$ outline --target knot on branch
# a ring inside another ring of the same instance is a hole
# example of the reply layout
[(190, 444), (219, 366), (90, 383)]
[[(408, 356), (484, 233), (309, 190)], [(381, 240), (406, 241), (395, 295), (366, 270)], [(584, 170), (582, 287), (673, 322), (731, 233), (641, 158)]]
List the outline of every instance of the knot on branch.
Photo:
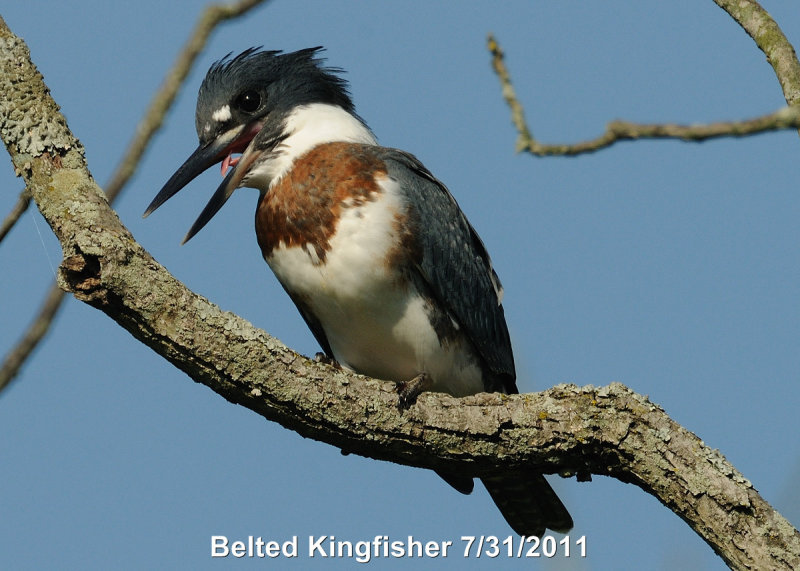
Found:
[(95, 305), (106, 305), (108, 301), (108, 292), (106, 288), (101, 286), (101, 265), (99, 256), (79, 253), (65, 258), (60, 266), (60, 270), (66, 290), (72, 292), (77, 299)]

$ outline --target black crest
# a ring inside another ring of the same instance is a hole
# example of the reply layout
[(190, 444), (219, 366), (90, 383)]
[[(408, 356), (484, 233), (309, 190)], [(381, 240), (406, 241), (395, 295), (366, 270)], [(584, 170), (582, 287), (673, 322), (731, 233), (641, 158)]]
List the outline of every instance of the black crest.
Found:
[(286, 111), (298, 105), (314, 103), (325, 103), (339, 106), (354, 114), (354, 107), (347, 88), (347, 83), (340, 75), (344, 71), (338, 68), (324, 66), (324, 60), (318, 54), (324, 49), (320, 46), (287, 53), (276, 50), (264, 50), (260, 48), (250, 48), (232, 58), (230, 53), (211, 66), (199, 90), (196, 114), (196, 124), (199, 135), (204, 126), (210, 123), (212, 114), (225, 105), (231, 106), (235, 121), (240, 120), (236, 115), (235, 103), (245, 94), (255, 94), (259, 102), (258, 115), (265, 115), (274, 111)]

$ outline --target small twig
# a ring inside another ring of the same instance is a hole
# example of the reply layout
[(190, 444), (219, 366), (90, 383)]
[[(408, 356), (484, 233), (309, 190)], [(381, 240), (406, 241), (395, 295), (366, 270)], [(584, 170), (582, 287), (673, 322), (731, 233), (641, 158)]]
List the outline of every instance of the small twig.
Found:
[[(154, 135), (161, 128), (165, 116), (172, 105), (185, 79), (215, 28), (224, 21), (241, 16), (266, 0), (242, 0), (234, 4), (208, 6), (200, 17), (191, 35), (159, 90), (153, 98), (143, 118), (138, 125), (134, 136), (105, 189), (107, 199), (111, 203), (118, 197), (137, 168)], [(48, 331), (64, 299), (63, 293), (54, 282), (41, 305), (37, 316), (18, 343), (6, 356), (0, 368), (0, 393), (18, 374), (21, 367)], [(28, 206), (29, 199), (22, 205), (22, 198), (3, 223), (0, 241)]]
[(31, 354), (48, 331), (60, 307), (65, 294), (54, 282), (50, 287), (36, 317), (17, 344), (6, 356), (0, 368), (0, 392), (4, 389), (16, 376), (24, 363)]
[(0, 227), (0, 243), (26, 210), (31, 200), (30, 194), (26, 187), (20, 194), (17, 202), (11, 211), (6, 217)]
[(619, 120), (609, 123), (604, 133), (594, 139), (572, 144), (544, 144), (537, 141), (533, 136), (525, 120), (523, 107), (519, 102), (511, 83), (510, 75), (505, 65), (503, 52), (495, 39), (491, 34), (488, 39), (488, 48), (492, 56), (492, 65), (501, 84), (503, 96), (510, 108), (512, 121), (519, 135), (516, 147), (518, 152), (525, 151), (537, 156), (573, 156), (597, 151), (608, 147), (619, 141), (638, 139), (660, 139), (667, 138), (695, 142), (722, 137), (740, 137), (780, 130), (800, 128), (800, 105), (785, 107), (773, 113), (748, 120), (690, 125), (666, 124), (640, 124)]
[(512, 121), (519, 134), (519, 138), (517, 144), (517, 151), (519, 152), (526, 149), (534, 139), (527, 125), (524, 115), (524, 110), (517, 98), (511, 82), (510, 75), (505, 65), (503, 52), (493, 35), (489, 33), (488, 40), (488, 47), (492, 56), (492, 66), (500, 81), (502, 89), (503, 96), (511, 110), (511, 115)]

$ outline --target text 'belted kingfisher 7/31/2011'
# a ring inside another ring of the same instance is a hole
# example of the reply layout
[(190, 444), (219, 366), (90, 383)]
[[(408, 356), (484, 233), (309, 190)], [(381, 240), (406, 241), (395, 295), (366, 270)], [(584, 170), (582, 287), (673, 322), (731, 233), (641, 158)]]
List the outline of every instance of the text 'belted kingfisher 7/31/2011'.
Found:
[[(185, 237), (186, 242), (210, 220), (238, 187), (253, 187), (261, 191), (255, 218), (256, 236), (264, 257), (327, 355), (342, 366), (365, 375), (398, 383), (402, 391), (434, 390), (460, 396), (483, 392), (517, 393), (513, 355), (501, 301), (502, 288), (484, 245), (449, 192), (412, 154), (380, 146), (363, 120), (357, 115), (340, 70), (323, 66), (318, 47), (287, 53), (254, 49), (221, 59), (210, 68), (200, 88), (195, 116), (199, 145), (156, 196), (144, 214), (148, 215), (210, 166), (221, 162), (224, 180)], [(541, 473), (523, 471), (481, 478), (509, 525), (519, 534), (541, 536), (546, 528), (564, 533), (573, 526), (569, 513)], [(463, 494), (473, 491), (473, 477), (463, 474), (439, 473), (449, 483)]]

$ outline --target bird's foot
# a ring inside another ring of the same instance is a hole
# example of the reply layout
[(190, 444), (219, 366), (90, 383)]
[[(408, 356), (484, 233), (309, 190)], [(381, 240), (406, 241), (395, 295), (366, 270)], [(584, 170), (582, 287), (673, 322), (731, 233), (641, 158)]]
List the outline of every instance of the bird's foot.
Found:
[(315, 362), (325, 364), (333, 367), (341, 370), (341, 365), (333, 358), (329, 356), (322, 352), (317, 352), (313, 359)]
[(398, 383), (397, 388), (399, 398), (398, 409), (405, 410), (411, 407), (416, 401), (419, 395), (423, 392), (430, 390), (433, 384), (431, 379), (427, 374), (423, 372), (408, 381)]

